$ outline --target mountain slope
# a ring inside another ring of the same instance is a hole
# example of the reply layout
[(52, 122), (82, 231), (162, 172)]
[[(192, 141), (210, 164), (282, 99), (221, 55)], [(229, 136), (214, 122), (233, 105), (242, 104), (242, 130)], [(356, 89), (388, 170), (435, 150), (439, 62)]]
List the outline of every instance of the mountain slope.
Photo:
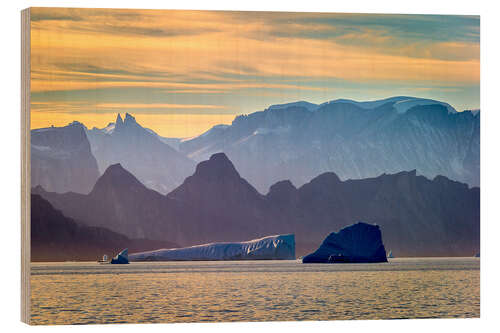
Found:
[(338, 100), (322, 104), (316, 107), (302, 103), (274, 106), (263, 111), (236, 117), (231, 126), (214, 129), (198, 137), (181, 142), (179, 149), (194, 160), (201, 161), (218, 152), (224, 152), (231, 160), (242, 175), (262, 193), (268, 192), (269, 187), (277, 181), (289, 179), (297, 186), (301, 186), (317, 175), (326, 172), (336, 172), (341, 179), (359, 179), (376, 176), (385, 173), (395, 173), (405, 170), (417, 169), (418, 173), (430, 178), (440, 175), (475, 186), (479, 186), (479, 142), (480, 114), (467, 111), (457, 113), (450, 105), (437, 101), (401, 96), (373, 102), (358, 102), (347, 100)]
[(104, 254), (112, 255), (124, 248), (128, 247), (133, 251), (145, 251), (155, 249), (159, 247), (176, 247), (175, 243), (153, 241), (142, 239), (132, 240), (123, 235), (113, 232), (106, 228), (90, 227), (84, 225), (64, 216), (61, 212), (53, 208), (50, 203), (38, 195), (31, 195), (31, 261), (53, 261), (76, 260), (97, 260)]
[(181, 184), (184, 179), (193, 172), (195, 166), (194, 162), (165, 143), (167, 139), (161, 137), (137, 123), (134, 117), (127, 113), (123, 121), (119, 113), (116, 122), (110, 124), (104, 129), (93, 128), (87, 132), (92, 149), (101, 171), (105, 170), (111, 165), (119, 163), (134, 174), (143, 183), (150, 188), (165, 194)]
[(386, 174), (372, 178), (343, 181), (335, 174), (330, 172), (321, 174), (297, 189), (290, 181), (282, 181), (273, 185), (267, 195), (262, 195), (241, 176), (225, 154), (215, 154), (210, 159), (199, 164), (194, 174), (186, 179), (184, 183), (166, 196), (146, 188), (131, 174), (118, 165), (109, 167), (88, 195), (48, 193), (39, 187), (32, 190), (41, 195), (68, 216), (85, 222), (89, 225), (105, 227), (133, 238), (167, 239), (183, 246), (225, 241), (242, 241), (274, 234), (295, 233), (297, 245), (297, 255), (308, 253), (315, 249), (325, 236), (357, 221), (364, 221), (381, 226), (385, 245), (398, 256), (468, 256), (479, 251), (479, 189), (439, 176), (431, 180), (417, 175), (415, 171)]
[(96, 160), (91, 152), (90, 145), (85, 132), (83, 125), (77, 122), (74, 122), (64, 127), (54, 127), (31, 130), (31, 180), (32, 186), (42, 185), (47, 190), (61, 193), (71, 191), (81, 193), (88, 193), (99, 176), (97, 164)]
[(81, 195), (72, 193), (62, 194), (51, 192), (46, 192), (43, 188), (39, 187), (32, 189), (32, 193), (40, 194), (52, 203), (54, 207), (61, 210), (65, 215), (85, 223), (90, 226), (103, 227), (123, 234), (131, 238), (168, 239), (169, 229), (168, 216), (164, 214), (163, 205), (166, 197), (155, 191), (147, 188), (134, 176), (126, 170), (119, 164), (114, 164), (107, 168), (103, 175), (99, 178), (91, 192), (87, 195)]
[(241, 241), (265, 235), (269, 229), (262, 217), (265, 216), (265, 202), (262, 196), (239, 175), (225, 155), (220, 154), (203, 163), (199, 164), (193, 176), (188, 177), (183, 184), (166, 196), (147, 188), (136, 178), (119, 164), (111, 165), (99, 179), (91, 192), (87, 195), (72, 193), (62, 194), (46, 191), (40, 187), (33, 188), (32, 193), (40, 194), (68, 216), (78, 220), (85, 221), (88, 225), (108, 228), (132, 238), (167, 239), (183, 245), (193, 245), (216, 241)]

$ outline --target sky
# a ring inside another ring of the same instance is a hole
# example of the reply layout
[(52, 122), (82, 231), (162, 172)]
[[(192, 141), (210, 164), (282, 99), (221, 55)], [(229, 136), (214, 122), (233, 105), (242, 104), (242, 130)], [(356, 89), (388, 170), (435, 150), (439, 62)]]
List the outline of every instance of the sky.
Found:
[(101, 128), (114, 121), (118, 112), (133, 114), (139, 123), (165, 137), (189, 137), (197, 135), (220, 123), (228, 124), (238, 115), (263, 110), (271, 105), (303, 100), (316, 103), (342, 98), (366, 101), (401, 95), (431, 98), (449, 103), (459, 111), (479, 108), (480, 66), (480, 16), (339, 14), (325, 13), (137, 10), (55, 8), (33, 8), (31, 14), (31, 127), (63, 126), (74, 120), (82, 121), (89, 129), (95, 126)]

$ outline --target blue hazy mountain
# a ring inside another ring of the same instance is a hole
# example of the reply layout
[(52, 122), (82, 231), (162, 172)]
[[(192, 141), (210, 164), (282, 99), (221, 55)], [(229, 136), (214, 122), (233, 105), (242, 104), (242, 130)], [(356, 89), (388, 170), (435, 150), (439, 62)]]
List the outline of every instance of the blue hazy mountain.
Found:
[(196, 163), (174, 149), (167, 142), (174, 144), (179, 140), (160, 137), (155, 133), (137, 123), (134, 117), (127, 113), (123, 121), (119, 113), (115, 122), (102, 129), (93, 128), (87, 132), (91, 147), (101, 172), (103, 172), (111, 165), (119, 163), (134, 174), (138, 179), (148, 187), (165, 194), (181, 184), (185, 178), (193, 172)]
[(266, 193), (271, 185), (281, 180), (289, 180), (296, 186), (301, 186), (317, 175), (326, 172), (334, 172), (342, 179), (358, 179), (416, 169), (418, 174), (431, 178), (440, 175), (474, 186), (479, 186), (479, 170), (480, 118), (479, 111), (458, 112), (447, 103), (426, 99), (400, 96), (377, 101), (363, 102), (341, 99), (317, 105), (305, 102), (299, 102), (272, 106), (265, 110), (236, 117), (230, 126), (218, 126), (195, 138), (181, 142), (179, 149), (189, 157), (197, 161), (207, 160), (213, 153), (223, 152), (231, 159), (242, 176), (262, 193)]
[(96, 160), (92, 154), (89, 142), (86, 135), (84, 126), (80, 123), (75, 122), (63, 127), (51, 127), (31, 130), (31, 183), (33, 187), (39, 185), (48, 190), (61, 193), (71, 191), (81, 193), (87, 193), (91, 190), (99, 176), (98, 166)]

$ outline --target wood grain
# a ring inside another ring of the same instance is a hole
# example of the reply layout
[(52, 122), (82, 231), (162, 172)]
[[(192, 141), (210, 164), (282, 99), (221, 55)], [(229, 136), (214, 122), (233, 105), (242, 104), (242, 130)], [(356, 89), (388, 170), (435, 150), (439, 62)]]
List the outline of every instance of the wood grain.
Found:
[(30, 44), (31, 25), (30, 14), (30, 8), (21, 11), (21, 106), (21, 321), (30, 325), (30, 220), (30, 123), (30, 96), (31, 64), (30, 55), (31, 51)]

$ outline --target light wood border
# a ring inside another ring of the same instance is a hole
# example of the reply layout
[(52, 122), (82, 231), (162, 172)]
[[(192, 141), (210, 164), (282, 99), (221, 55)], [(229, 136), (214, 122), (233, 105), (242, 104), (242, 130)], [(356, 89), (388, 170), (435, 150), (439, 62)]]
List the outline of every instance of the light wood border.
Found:
[(30, 325), (30, 301), (31, 297), (30, 278), (30, 178), (31, 171), (30, 164), (30, 97), (31, 63), (30, 58), (31, 49), (30, 45), (31, 39), (31, 31), (30, 8), (21, 11), (21, 321)]

